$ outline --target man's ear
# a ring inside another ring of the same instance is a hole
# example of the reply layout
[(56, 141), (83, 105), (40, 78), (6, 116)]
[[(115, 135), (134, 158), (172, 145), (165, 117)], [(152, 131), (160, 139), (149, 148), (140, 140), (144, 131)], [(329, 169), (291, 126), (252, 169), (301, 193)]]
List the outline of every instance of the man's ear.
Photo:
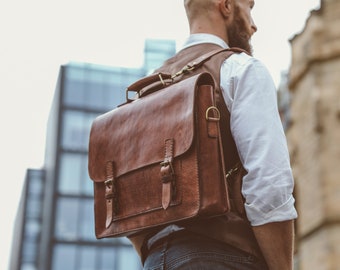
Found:
[(221, 0), (220, 3), (220, 10), (224, 17), (229, 17), (230, 13), (231, 15), (232, 5), (232, 0)]

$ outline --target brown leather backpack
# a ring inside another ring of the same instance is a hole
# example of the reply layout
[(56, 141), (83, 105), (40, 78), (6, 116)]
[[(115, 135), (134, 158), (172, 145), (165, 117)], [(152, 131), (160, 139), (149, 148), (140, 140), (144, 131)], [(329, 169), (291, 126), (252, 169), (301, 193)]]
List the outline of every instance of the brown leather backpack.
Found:
[[(195, 59), (175, 74), (155, 74), (144, 78), (131, 85), (127, 90), (127, 102), (115, 109), (96, 118), (91, 129), (89, 145), (89, 174), (94, 183), (95, 215), (95, 232), (97, 238), (127, 236), (154, 227), (197, 218), (206, 218), (226, 214), (230, 209), (229, 192), (219, 125), (220, 113), (215, 104), (214, 80), (207, 71), (182, 80), (181, 75), (196, 68), (216, 54), (227, 49), (219, 49)], [(131, 91), (137, 93), (137, 98), (130, 100), (128, 95)]]

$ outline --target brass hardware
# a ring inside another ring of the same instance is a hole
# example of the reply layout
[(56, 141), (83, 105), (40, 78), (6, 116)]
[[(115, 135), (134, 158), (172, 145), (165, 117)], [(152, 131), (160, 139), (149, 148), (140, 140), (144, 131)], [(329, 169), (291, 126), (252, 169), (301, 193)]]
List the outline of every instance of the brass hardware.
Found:
[(160, 164), (161, 167), (169, 165), (171, 162), (169, 161), (162, 161)]
[(107, 180), (104, 182), (104, 183), (106, 187), (112, 186), (113, 184), (113, 180), (111, 179)]
[(238, 170), (238, 167), (236, 167), (231, 169), (227, 172), (226, 177), (227, 180), (232, 174)]
[(129, 92), (136, 92), (131, 90), (130, 91), (127, 87), (126, 92), (126, 100), (127, 102), (135, 100), (140, 98), (140, 94), (138, 90), (136, 93), (136, 95), (138, 95), (133, 98), (129, 98)]
[(160, 163), (160, 166), (163, 167), (169, 166), (171, 171), (171, 175), (174, 175), (175, 171), (174, 170), (173, 165), (171, 161), (164, 161)]
[(166, 86), (166, 84), (163, 79), (161, 74), (158, 74), (160, 80), (163, 86)]
[[(172, 80), (173, 79), (187, 72), (195, 69), (195, 66), (191, 66), (186, 65), (186, 66), (182, 68), (182, 69), (171, 76)], [(193, 64), (195, 65), (195, 63)]]
[[(220, 119), (220, 113), (217, 107), (213, 106), (209, 107), (206, 111), (206, 120), (211, 121), (219, 121)], [(209, 112), (211, 111), (215, 111), (217, 113), (217, 117), (209, 117)]]
[(162, 161), (160, 164), (161, 167), (165, 167), (169, 165), (171, 169), (172, 173), (174, 173), (174, 168), (173, 170), (172, 162), (170, 161)]
[(172, 84), (173, 80), (173, 79), (172, 77), (167, 80), (171, 80), (170, 79), (172, 80), (168, 82), (164, 79), (163, 78), (161, 73), (159, 73), (158, 76), (160, 81), (164, 87), (168, 86), (168, 85)]

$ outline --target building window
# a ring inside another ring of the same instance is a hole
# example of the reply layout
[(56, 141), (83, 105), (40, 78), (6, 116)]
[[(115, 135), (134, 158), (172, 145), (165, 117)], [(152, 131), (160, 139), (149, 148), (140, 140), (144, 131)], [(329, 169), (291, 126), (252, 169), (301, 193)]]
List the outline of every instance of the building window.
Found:
[(93, 241), (97, 241), (95, 237), (94, 219), (94, 215), (93, 211), (94, 207), (94, 203), (92, 199), (85, 199), (87, 200), (82, 200), (82, 202), (80, 208), (80, 215), (79, 222), (80, 220), (79, 231), (79, 236), (82, 240)]
[(58, 240), (67, 241), (98, 241), (95, 237), (94, 226), (93, 199), (59, 197), (57, 206), (56, 231), (56, 236)]
[(32, 172), (30, 177), (31, 177), (29, 181), (29, 188), (28, 190), (29, 196), (35, 196), (39, 197), (42, 195), (43, 191), (43, 180), (38, 176), (40, 175), (34, 175)]
[(28, 219), (26, 223), (25, 230), (25, 236), (26, 240), (38, 242), (40, 235), (41, 229), (40, 220)]
[(65, 110), (63, 116), (62, 139), (62, 146), (64, 150), (87, 151), (88, 149), (88, 143), (89, 135), (92, 123), (98, 114), (86, 113), (81, 111)]
[(59, 190), (58, 190), (61, 194), (76, 195), (84, 195), (93, 196), (93, 181), (89, 179), (88, 170), (88, 158), (87, 154), (72, 153), (64, 152), (61, 155), (60, 163), (59, 176)]
[(79, 249), (80, 256), (79, 261), (79, 267), (78, 265), (76, 269), (81, 270), (89, 270), (98, 269), (96, 265), (96, 251), (97, 247), (93, 246), (85, 246), (80, 248)]
[(84, 108), (96, 110), (108, 111), (121, 103), (125, 98), (125, 88), (129, 85), (130, 81), (129, 78), (121, 81), (123, 70), (112, 68), (109, 70), (100, 70), (88, 68), (71, 67), (67, 67), (65, 86), (64, 102), (65, 106)]
[(36, 268), (35, 264), (31, 263), (24, 263), (22, 264), (20, 269), (23, 270), (37, 270), (37, 266)]
[[(115, 252), (114, 248), (101, 248), (100, 254), (98, 255), (99, 259), (99, 263), (100, 265), (99, 269), (104, 270), (108, 270), (117, 269), (113, 266), (115, 266)], [(124, 268), (127, 269), (129, 268)]]
[(101, 270), (141, 270), (141, 264), (136, 254), (131, 248), (125, 247), (102, 247), (61, 244), (57, 244), (54, 250), (54, 253), (52, 266), (52, 270), (94, 270), (92, 269)]
[(26, 217), (29, 218), (35, 218), (37, 219), (41, 217), (42, 207), (42, 203), (41, 198), (34, 197), (30, 197), (27, 201), (26, 210)]
[(126, 269), (137, 270), (142, 269), (141, 267), (140, 260), (137, 254), (133, 249), (129, 248), (120, 248), (118, 251), (117, 269), (123, 270)]
[(73, 245), (72, 245), (59, 244), (55, 246), (52, 266), (52, 270), (73, 270), (77, 269), (76, 264), (77, 259), (76, 256), (77, 246)]
[(72, 241), (76, 241), (78, 238), (78, 216), (80, 203), (80, 199), (76, 198), (66, 198), (60, 197), (57, 202), (56, 225), (56, 235), (57, 239), (61, 240)]
[(37, 243), (30, 241), (26, 241), (23, 246), (23, 255), (22, 260), (25, 262), (34, 263), (36, 259), (37, 253)]

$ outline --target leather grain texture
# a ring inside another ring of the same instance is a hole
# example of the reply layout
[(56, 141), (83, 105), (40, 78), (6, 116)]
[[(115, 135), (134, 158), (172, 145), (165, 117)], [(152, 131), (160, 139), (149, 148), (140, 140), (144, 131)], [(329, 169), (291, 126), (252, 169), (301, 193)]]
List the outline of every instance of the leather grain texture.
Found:
[[(222, 162), (221, 147), (219, 143), (219, 129), (218, 112), (215, 108), (214, 80), (210, 74), (205, 72), (186, 79), (119, 107), (96, 118), (92, 125), (89, 143), (89, 174), (94, 183), (95, 215), (95, 232), (97, 238), (127, 236), (145, 229), (198, 217), (208, 217), (221, 215), (230, 211), (230, 207), (226, 177), (222, 169)], [(172, 141), (171, 152), (167, 143)]]

